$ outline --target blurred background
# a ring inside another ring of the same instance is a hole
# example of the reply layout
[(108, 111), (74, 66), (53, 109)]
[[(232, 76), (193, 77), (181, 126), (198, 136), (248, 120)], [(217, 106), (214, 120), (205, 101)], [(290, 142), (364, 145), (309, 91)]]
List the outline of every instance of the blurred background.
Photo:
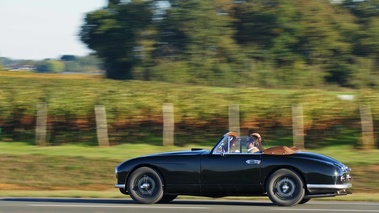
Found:
[(377, 146), (378, 111), (379, 61), (379, 0), (316, 1), (298, 0), (291, 1), (277, 0), (257, 0), (234, 1), (229, 0), (149, 1), (134, 0), (130, 1), (109, 0), (104, 7), (86, 13), (77, 36), (91, 51), (87, 56), (63, 54), (59, 57), (40, 60), (26, 60), (0, 57), (0, 68), (4, 71), (0, 80), (0, 116), (1, 140), (6, 141), (29, 141), (34, 144), (36, 126), (37, 104), (42, 102), (47, 104), (47, 141), (52, 144), (80, 142), (97, 144), (94, 106), (101, 105), (106, 109), (110, 143), (114, 145), (129, 142), (126, 138), (137, 136), (141, 138), (132, 142), (147, 141), (161, 145), (163, 124), (162, 105), (171, 102), (174, 107), (175, 128), (174, 143), (180, 145), (187, 143), (211, 143), (229, 129), (228, 106), (238, 103), (241, 135), (247, 135), (249, 131), (258, 131), (274, 143), (293, 144), (292, 107), (296, 104), (302, 105), (305, 146), (310, 147), (340, 143), (354, 146), (359, 145), (362, 132), (360, 106), (369, 106), (373, 125), (372, 132), (374, 139), (372, 146)]
[[(285, 145), (296, 145), (332, 156), (352, 167), (354, 189), (359, 192), (378, 192), (379, 91), (379, 0), (151, 0), (107, 0), (99, 9), (86, 11), (75, 36), (90, 52), (83, 56), (63, 49), (61, 55), (38, 59), (37, 55), (47, 47), (69, 43), (51, 35), (43, 39), (55, 38), (55, 43), (38, 44), (34, 49), (36, 57), (12, 58), (3, 50), (8, 42), (20, 43), (20, 39), (4, 39), (7, 34), (15, 36), (8, 30), (1, 32), (0, 79), (0, 161), (3, 174), (0, 178), (0, 196), (6, 189), (55, 190), (78, 189), (98, 191), (113, 189), (115, 165), (126, 158), (191, 145), (210, 148), (226, 132), (233, 130), (244, 136), (251, 132), (258, 132), (264, 137), (264, 146)], [(165, 106), (172, 106), (172, 135), (170, 147), (165, 146)], [(99, 127), (107, 141), (108, 149), (95, 149), (99, 144)], [(51, 31), (63, 30), (63, 24), (45, 26)], [(104, 109), (101, 126), (98, 122), (97, 107)], [(1, 18), (2, 23), (11, 23), (11, 19)], [(24, 33), (22, 37), (26, 39), (33, 34)], [(42, 140), (45, 147), (36, 147)], [(70, 23), (66, 13), (64, 23)], [(364, 200), (376, 197), (369, 194)], [(45, 36), (46, 32), (41, 31), (38, 35)]]

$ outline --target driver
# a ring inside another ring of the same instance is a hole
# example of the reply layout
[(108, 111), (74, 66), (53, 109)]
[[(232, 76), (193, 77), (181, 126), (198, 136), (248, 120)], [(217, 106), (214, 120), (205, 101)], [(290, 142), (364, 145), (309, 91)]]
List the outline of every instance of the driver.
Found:
[(264, 149), (261, 143), (261, 138), (260, 134), (256, 133), (252, 133), (247, 139), (246, 148), (248, 153), (263, 152), (264, 150)]
[(225, 134), (223, 140), (224, 140), (217, 149), (217, 152), (223, 152), (227, 153), (234, 152), (239, 152), (239, 150), (235, 150), (235, 144), (239, 139), (238, 135), (234, 132), (229, 132)]

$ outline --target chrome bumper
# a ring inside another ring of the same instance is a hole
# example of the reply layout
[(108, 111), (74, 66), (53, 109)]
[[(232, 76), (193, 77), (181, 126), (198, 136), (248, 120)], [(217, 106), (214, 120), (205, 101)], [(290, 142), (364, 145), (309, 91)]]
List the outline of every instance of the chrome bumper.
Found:
[(115, 188), (120, 188), (124, 189), (125, 188), (125, 184), (115, 184)]
[(352, 187), (352, 184), (350, 183), (346, 183), (344, 184), (307, 184), (307, 188), (310, 190), (315, 189), (333, 189), (340, 190), (347, 189)]
[(352, 194), (352, 192), (348, 190), (348, 189), (352, 187), (352, 183), (346, 183), (344, 184), (334, 184), (336, 185), (330, 184), (307, 184), (308, 190), (311, 193), (304, 196), (305, 199), (317, 198), (326, 197), (333, 197), (343, 195)]

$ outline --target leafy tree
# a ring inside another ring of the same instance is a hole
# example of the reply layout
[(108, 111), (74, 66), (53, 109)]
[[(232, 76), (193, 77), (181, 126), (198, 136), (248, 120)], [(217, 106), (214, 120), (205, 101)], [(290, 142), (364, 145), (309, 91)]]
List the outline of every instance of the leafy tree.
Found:
[(64, 71), (65, 69), (65, 65), (62, 61), (56, 60), (45, 60), (38, 63), (37, 62), (36, 70), (37, 72), (48, 73), (59, 73)]
[(86, 15), (85, 22), (80, 33), (81, 40), (97, 53), (98, 56), (103, 60), (106, 71), (107, 77), (115, 79), (132, 79), (132, 67), (139, 62), (139, 58), (135, 56), (138, 55), (138, 43), (139, 37), (143, 34), (145, 29), (151, 25), (152, 17), (152, 12), (150, 8), (150, 2), (141, 0), (135, 0), (125, 3), (115, 0), (111, 0), (106, 8), (91, 12)]
[(3, 67), (8, 67), (13, 64), (13, 60), (10, 59), (5, 57), (0, 57), (0, 60)]
[(53, 73), (57, 73), (64, 72), (65, 68), (65, 67), (64, 63), (58, 60), (48, 60), (48, 64), (50, 68), (50, 69)]
[(3, 62), (3, 58), (0, 57), (0, 71), (5, 69)]
[[(355, 21), (359, 26), (359, 27), (354, 34), (354, 40), (350, 42), (354, 45), (354, 50), (353, 54), (359, 57), (359, 58), (355, 60), (357, 63), (357, 72), (362, 72), (361, 74), (356, 72), (355, 76), (360, 76), (360, 79), (365, 82), (358, 83), (362, 88), (362, 85), (369, 86), (371, 87), (379, 84), (378, 80), (375, 80), (379, 74), (379, 70), (376, 69), (379, 64), (379, 20), (378, 22), (379, 14), (379, 0), (369, 0), (361, 1), (345, 0), (342, 6), (350, 10), (353, 15), (357, 16)], [(362, 78), (363, 75), (366, 78)], [(361, 58), (364, 57), (365, 59)]]
[[(319, 78), (321, 75), (314, 75), (306, 64), (306, 59), (303, 52), (299, 50), (302, 35), (304, 32), (304, 27), (301, 23), (301, 14), (299, 10), (297, 1), (289, 1), (269, 0), (257, 1), (251, 0), (236, 5), (235, 10), (235, 25), (237, 30), (236, 39), (239, 44), (243, 47), (249, 57), (252, 61), (252, 67), (256, 67), (251, 70), (256, 77), (253, 79), (262, 79), (262, 86), (267, 86), (267, 82), (274, 82), (270, 84), (277, 85), (280, 81), (282, 85), (300, 85), (311, 82), (309, 79)], [(270, 75), (257, 69), (261, 69), (261, 64), (269, 65)]]
[(65, 65), (65, 72), (84, 72), (82, 68), (78, 62), (76, 61), (63, 61), (63, 62)]
[(322, 78), (315, 82), (322, 82), (325, 76), (328, 81), (344, 85), (348, 84), (348, 77), (353, 69), (349, 65), (349, 56), (352, 50), (348, 35), (356, 29), (353, 25), (343, 24), (352, 20), (352, 18), (346, 11), (335, 6), (327, 0), (312, 1), (300, 0), (289, 1), (279, 0), (266, 0), (258, 1), (250, 0), (237, 5), (235, 16), (237, 20), (236, 25), (237, 30), (236, 39), (238, 43), (248, 48), (249, 56), (255, 60), (271, 61), (276, 69), (276, 75), (270, 76), (278, 79), (282, 83), (290, 85), (305, 85), (315, 78)]
[(70, 56), (70, 55), (66, 57), (62, 56), (61, 60), (65, 65), (65, 71), (68, 72), (82, 72), (80, 73), (96, 72), (102, 69), (102, 64), (100, 59), (99, 59), (94, 55), (90, 55), (82, 57), (74, 56)]
[(349, 86), (351, 77), (354, 67), (351, 63), (352, 59), (351, 55), (352, 53), (351, 37), (358, 28), (354, 24), (354, 18), (342, 8), (334, 6), (327, 1), (314, 1), (310, 4), (306, 4), (304, 0), (300, 0), (299, 6), (301, 7), (303, 26), (305, 26), (304, 34), (301, 38), (301, 50), (307, 53), (307, 60), (310, 65), (320, 67), (325, 74), (327, 82), (334, 83), (344, 86)]
[(103, 69), (101, 60), (100, 60), (94, 55), (87, 55), (89, 56), (81, 57), (77, 57), (77, 58), (76, 62), (78, 63), (81, 70), (81, 72), (96, 72)]
[(72, 55), (65, 55), (61, 56), (60, 60), (65, 61), (72, 61), (76, 60), (76, 56)]
[[(80, 34), (81, 40), (91, 48), (102, 61), (107, 77), (117, 79), (155, 80), (224, 86), (233, 86), (237, 84), (271, 87), (279, 85), (284, 85), (300, 87), (319, 86), (326, 84), (335, 84), (348, 87), (374, 87), (379, 84), (371, 78), (379, 74), (376, 68), (379, 63), (379, 11), (379, 0), (367, 0), (361, 1), (347, 0), (340, 3), (333, 3), (329, 0), (310, 1), (306, 0), (245, 0), (241, 1), (225, 0), (166, 0), (110, 0), (105, 8), (88, 13)], [(74, 70), (79, 68), (77, 59), (66, 63), (66, 68)]]
[[(233, 70), (237, 73), (240, 71), (237, 66), (239, 58), (239, 47), (233, 40), (234, 32), (232, 25), (232, 20), (229, 14), (230, 10), (228, 6), (229, 1), (211, 0), (207, 1), (195, 0), (189, 0), (187, 1), (178, 1), (172, 2), (172, 7), (167, 10), (167, 14), (159, 26), (159, 46), (155, 54), (158, 60), (157, 69), (161, 66), (167, 66), (166, 63), (175, 63), (174, 67), (180, 64), (181, 69), (184, 73), (176, 73), (172, 70), (165, 70), (177, 76), (180, 82), (184, 77), (186, 82), (205, 84), (214, 81), (220, 82), (220, 78), (225, 78), (232, 76)], [(230, 79), (226, 83), (231, 83), (238, 78)]]

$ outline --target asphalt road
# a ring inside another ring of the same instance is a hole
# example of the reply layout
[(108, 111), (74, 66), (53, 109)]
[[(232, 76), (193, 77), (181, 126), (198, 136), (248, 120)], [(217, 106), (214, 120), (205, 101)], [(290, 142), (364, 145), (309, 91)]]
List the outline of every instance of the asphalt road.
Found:
[(117, 213), (121, 212), (136, 213), (152, 212), (157, 213), (192, 213), (195, 211), (198, 213), (206, 213), (211, 212), (224, 213), (236, 212), (241, 213), (245, 212), (276, 213), (286, 213), (303, 212), (312, 213), (339, 212), (364, 213), (368, 212), (370, 213), (375, 212), (379, 213), (379, 203), (363, 202), (329, 202), (311, 201), (307, 204), (290, 207), (279, 207), (274, 205), (267, 201), (252, 201), (198, 200), (176, 200), (169, 204), (162, 204), (148, 205), (136, 204), (132, 201), (128, 199), (82, 199), (60, 198), (0, 198), (0, 213), (71, 213), (75, 212), (82, 213)]

